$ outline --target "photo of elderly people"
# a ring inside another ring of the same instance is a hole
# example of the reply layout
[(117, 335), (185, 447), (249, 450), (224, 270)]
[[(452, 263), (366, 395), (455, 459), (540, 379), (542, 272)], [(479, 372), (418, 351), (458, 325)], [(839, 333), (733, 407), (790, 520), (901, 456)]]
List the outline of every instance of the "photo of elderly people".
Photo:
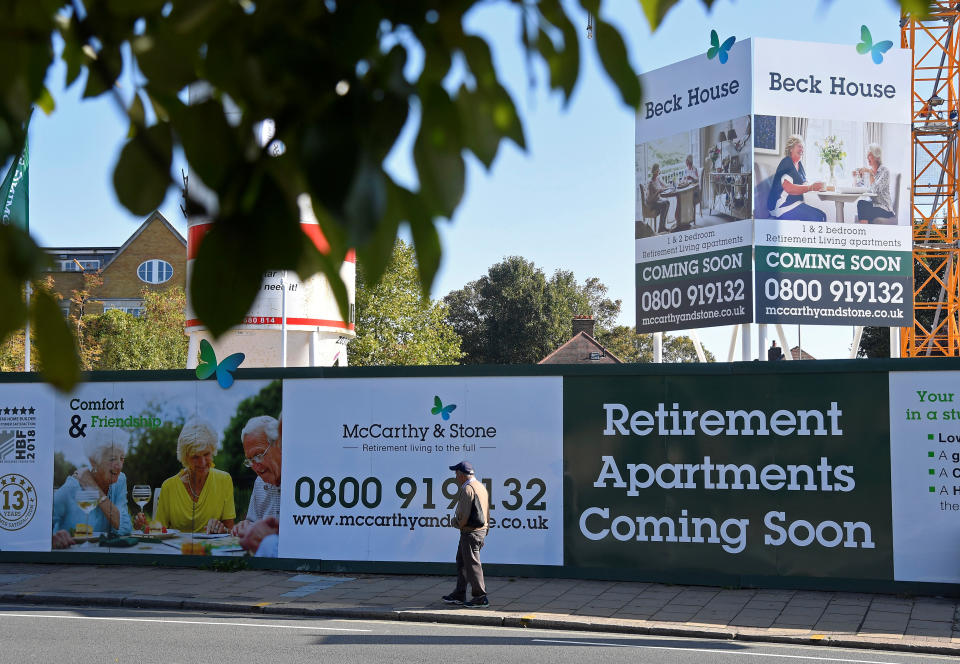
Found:
[(750, 194), (752, 187), (751, 138), (751, 120), (748, 115), (636, 145), (636, 206), (635, 237), (639, 238), (711, 226), (750, 217)]
[(909, 224), (909, 198), (906, 192), (909, 179), (909, 128), (905, 125), (855, 121), (759, 115), (755, 117), (754, 217), (817, 222), (904, 225)]
[[(68, 401), (75, 406), (69, 416), (81, 418), (73, 433), (57, 436), (54, 463), (54, 501), (51, 547), (57, 550), (224, 556), (277, 556), (279, 541), (282, 382), (236, 381), (229, 391), (213, 383), (159, 382), (147, 383), (112, 383), (110, 388), (121, 398), (99, 399), (103, 384), (86, 384)], [(109, 402), (115, 407), (108, 417), (84, 407), (95, 408)]]

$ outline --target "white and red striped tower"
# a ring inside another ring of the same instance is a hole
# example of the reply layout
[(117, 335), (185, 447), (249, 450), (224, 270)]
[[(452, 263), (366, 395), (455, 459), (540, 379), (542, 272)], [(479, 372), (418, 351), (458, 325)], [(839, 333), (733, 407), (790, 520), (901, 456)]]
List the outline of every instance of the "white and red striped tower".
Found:
[[(354, 316), (356, 260), (354, 251), (349, 251), (340, 269), (340, 275), (347, 288), (349, 307), (347, 319), (342, 316), (327, 279), (318, 274), (302, 282), (293, 271), (272, 271), (264, 275), (261, 290), (242, 323), (215, 340), (204, 325), (196, 317), (189, 295), (189, 285), (198, 248), (212, 223), (205, 217), (188, 218), (186, 332), (189, 337), (187, 369), (196, 368), (200, 341), (205, 338), (212, 344), (219, 360), (234, 352), (243, 352), (246, 356), (243, 367), (347, 366), (347, 342), (355, 337)], [(300, 224), (303, 231), (321, 252), (329, 251), (329, 246), (316, 220), (308, 196), (302, 195), (300, 202)], [(271, 124), (262, 131), (262, 139), (265, 145), (273, 138), (273, 128)]]

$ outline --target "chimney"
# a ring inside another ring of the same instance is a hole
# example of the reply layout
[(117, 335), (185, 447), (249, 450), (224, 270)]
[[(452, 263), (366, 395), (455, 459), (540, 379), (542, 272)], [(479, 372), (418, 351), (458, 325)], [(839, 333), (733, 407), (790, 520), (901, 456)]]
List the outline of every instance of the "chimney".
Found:
[(595, 322), (592, 316), (588, 315), (579, 315), (572, 318), (572, 336), (576, 336), (580, 331), (584, 332), (594, 338), (594, 332)]

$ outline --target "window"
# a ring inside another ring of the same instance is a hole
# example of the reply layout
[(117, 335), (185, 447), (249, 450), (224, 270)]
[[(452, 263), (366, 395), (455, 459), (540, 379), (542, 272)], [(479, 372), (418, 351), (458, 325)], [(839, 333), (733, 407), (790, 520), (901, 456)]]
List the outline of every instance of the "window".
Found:
[(144, 262), (137, 268), (137, 273), (140, 280), (150, 284), (159, 284), (167, 281), (173, 276), (173, 269), (172, 265), (165, 261), (160, 259), (152, 259)]
[(139, 317), (142, 315), (143, 311), (142, 307), (136, 306), (125, 306), (121, 304), (104, 303), (103, 310), (105, 312), (112, 310), (118, 310), (132, 315), (135, 317)]
[(139, 318), (143, 312), (143, 302), (138, 298), (132, 298), (130, 299), (118, 299), (102, 300), (103, 306), (103, 311), (118, 310), (132, 315)]
[(59, 271), (68, 272), (78, 272), (82, 270), (85, 271), (95, 271), (100, 269), (100, 260), (81, 260), (67, 259), (58, 261)]

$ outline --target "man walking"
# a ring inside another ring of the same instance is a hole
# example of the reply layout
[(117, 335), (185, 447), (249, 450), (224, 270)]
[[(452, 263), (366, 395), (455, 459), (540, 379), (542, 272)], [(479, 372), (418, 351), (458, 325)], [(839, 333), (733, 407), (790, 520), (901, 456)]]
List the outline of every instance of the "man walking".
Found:
[[(456, 556), (457, 570), (457, 584), (455, 590), (442, 598), (445, 603), (460, 604), (472, 608), (489, 606), (489, 602), (486, 594), (483, 572), (479, 556), (488, 529), (489, 495), (484, 485), (475, 478), (474, 471), (471, 462), (463, 461), (449, 468), (456, 472), (456, 481), (460, 487), (455, 511), (450, 524), (461, 532)], [(472, 598), (467, 602), (466, 593), (468, 583), (472, 589)]]

